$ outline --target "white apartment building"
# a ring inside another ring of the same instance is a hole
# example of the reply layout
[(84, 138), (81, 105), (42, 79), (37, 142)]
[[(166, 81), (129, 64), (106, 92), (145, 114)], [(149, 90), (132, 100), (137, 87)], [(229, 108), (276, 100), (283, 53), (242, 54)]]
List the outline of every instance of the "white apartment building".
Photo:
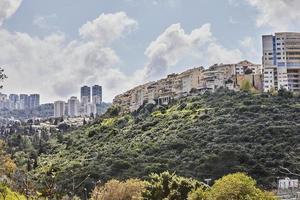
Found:
[(278, 189), (282, 189), (285, 190), (283, 189), (298, 188), (299, 186), (298, 179), (294, 179), (286, 178), (284, 179), (280, 179), (278, 182)]
[(275, 35), (266, 35), (262, 36), (263, 54), (262, 59), (264, 79), (264, 91), (270, 91), (272, 88), (276, 90), (283, 88), (295, 92), (300, 92), (300, 33), (286, 32), (280, 33), (275, 33)]
[(65, 115), (65, 102), (63, 101), (55, 101), (54, 104), (54, 116), (55, 118), (62, 117)]
[(76, 98), (78, 97), (71, 97), (68, 101), (68, 116), (73, 117), (75, 117), (79, 115), (79, 104), (80, 104), (78, 99)]

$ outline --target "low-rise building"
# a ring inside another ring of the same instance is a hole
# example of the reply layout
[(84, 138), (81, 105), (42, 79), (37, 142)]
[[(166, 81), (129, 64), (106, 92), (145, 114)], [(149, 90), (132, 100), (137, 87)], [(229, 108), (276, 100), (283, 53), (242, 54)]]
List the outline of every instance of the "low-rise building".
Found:
[(171, 74), (166, 77), (155, 82), (146, 83), (146, 84), (138, 86), (122, 94), (115, 97), (112, 103), (121, 107), (122, 112), (132, 112), (140, 108), (143, 104), (150, 103), (162, 105), (169, 104), (172, 100), (183, 96), (187, 96), (194, 92), (212, 91), (213, 92), (220, 87), (232, 89), (237, 91), (244, 81), (249, 81), (250, 85), (259, 90), (262, 89), (261, 72), (261, 65), (254, 64), (246, 60), (235, 64), (224, 64), (214, 65), (205, 70), (204, 67), (199, 67), (190, 69), (179, 74)]

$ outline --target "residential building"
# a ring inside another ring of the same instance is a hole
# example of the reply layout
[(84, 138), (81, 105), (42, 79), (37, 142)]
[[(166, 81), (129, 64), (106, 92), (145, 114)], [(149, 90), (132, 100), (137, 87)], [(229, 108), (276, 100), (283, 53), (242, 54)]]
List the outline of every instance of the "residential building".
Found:
[(264, 81), (264, 91), (269, 91), (273, 89), (277, 90), (281, 88), (284, 88), (293, 92), (300, 92), (300, 33), (288, 32), (283, 32), (279, 33), (275, 33), (275, 35), (266, 35), (262, 36), (263, 54), (262, 58)]
[(62, 117), (65, 115), (65, 102), (63, 101), (55, 101), (54, 104), (54, 116), (55, 118)]
[(20, 102), (20, 108), (21, 110), (28, 109), (29, 109), (30, 105), (29, 95), (25, 94), (20, 94), (20, 98), (19, 96)]
[(77, 97), (71, 97), (68, 101), (68, 116), (73, 117), (75, 117), (79, 115), (79, 99), (78, 101)]
[(95, 86), (92, 86), (92, 103), (97, 104), (101, 104), (102, 102), (102, 86), (97, 85), (93, 85)]
[(157, 81), (144, 84), (136, 87), (122, 94), (115, 97), (113, 101), (113, 105), (119, 105), (122, 112), (133, 112), (145, 104), (149, 103), (162, 105), (166, 105), (174, 100), (183, 96), (192, 95), (195, 93), (201, 93), (205, 91), (211, 91), (213, 92), (217, 89), (222, 87), (234, 90), (239, 90), (241, 85), (247, 80), (252, 86), (258, 90), (262, 90), (262, 77), (261, 73), (262, 69), (261, 65), (254, 64), (245, 60), (235, 64), (217, 64), (212, 66), (205, 70), (204, 67), (199, 67), (190, 69), (179, 74), (169, 74), (167, 77)]
[(32, 108), (30, 109), (38, 107), (40, 104), (40, 95), (38, 94), (30, 94), (29, 99), (29, 108)]
[(91, 88), (87, 86), (83, 86), (82, 88), (81, 86), (81, 103), (86, 104), (90, 103), (91, 101)]

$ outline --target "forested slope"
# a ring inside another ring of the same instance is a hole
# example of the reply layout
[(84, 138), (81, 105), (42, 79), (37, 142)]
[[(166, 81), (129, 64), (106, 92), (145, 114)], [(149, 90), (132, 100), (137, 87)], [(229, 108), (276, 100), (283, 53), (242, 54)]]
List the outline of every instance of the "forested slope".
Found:
[(272, 96), (268, 94), (254, 94), (221, 90), (215, 93), (183, 98), (166, 107), (157, 108), (152, 105), (145, 106), (136, 113), (121, 116), (117, 115), (118, 108), (111, 108), (106, 115), (93, 124), (85, 126), (78, 130), (51, 138), (47, 143), (47, 148), (38, 158), (38, 162), (32, 172), (42, 187), (50, 182), (55, 182), (57, 188), (62, 191), (71, 190), (74, 183), (78, 184), (82, 182), (78, 187), (92, 188), (97, 180), (104, 182), (112, 178), (122, 179), (136, 177), (143, 178), (152, 172), (174, 171), (179, 175), (199, 179), (210, 178), (215, 179), (232, 172), (246, 172), (257, 180), (259, 184), (265, 187), (272, 187), (276, 182), (276, 177), (284, 175), (279, 172), (279, 165), (293, 169), (291, 154), (299, 154), (300, 130), (300, 101), (298, 97), (290, 97), (286, 95)]

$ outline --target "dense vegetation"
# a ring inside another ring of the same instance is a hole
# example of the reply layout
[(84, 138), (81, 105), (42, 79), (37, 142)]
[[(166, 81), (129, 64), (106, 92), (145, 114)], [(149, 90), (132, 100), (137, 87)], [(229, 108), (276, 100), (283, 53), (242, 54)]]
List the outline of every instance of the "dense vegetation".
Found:
[(280, 170), (280, 166), (288, 168), (292, 171), (295, 167), (292, 163), (295, 155), (299, 155), (300, 129), (300, 97), (292, 97), (288, 92), (280, 92), (277, 97), (269, 94), (253, 94), (245, 92), (236, 92), (225, 90), (221, 90), (215, 93), (183, 98), (175, 101), (171, 105), (164, 107), (157, 107), (153, 105), (146, 105), (135, 113), (120, 116), (116, 107), (111, 108), (105, 115), (93, 123), (74, 131), (62, 134), (47, 135), (43, 134), (30, 136), (22, 135), (13, 135), (7, 139), (9, 146), (9, 152), (16, 161), (19, 168), (23, 168), (34, 183), (38, 191), (45, 195), (64, 194), (68, 193), (81, 195), (92, 190), (98, 181), (104, 182), (114, 178), (121, 180), (132, 178), (147, 179), (147, 175), (154, 172), (158, 173), (168, 170), (182, 176), (194, 178), (202, 181), (207, 178), (215, 180), (227, 174), (237, 172), (245, 172), (257, 180), (259, 185), (268, 188), (275, 187), (276, 177), (283, 175)]
[(251, 200), (278, 200), (272, 193), (264, 191), (258, 188), (255, 180), (245, 174), (241, 173), (229, 174), (216, 181), (211, 187), (194, 179), (182, 177), (166, 172), (159, 174), (151, 174), (147, 181), (143, 181), (138, 179), (131, 179), (121, 182), (117, 180), (110, 180), (102, 186), (96, 186), (91, 195), (92, 200), (138, 200), (142, 199), (147, 200)]

